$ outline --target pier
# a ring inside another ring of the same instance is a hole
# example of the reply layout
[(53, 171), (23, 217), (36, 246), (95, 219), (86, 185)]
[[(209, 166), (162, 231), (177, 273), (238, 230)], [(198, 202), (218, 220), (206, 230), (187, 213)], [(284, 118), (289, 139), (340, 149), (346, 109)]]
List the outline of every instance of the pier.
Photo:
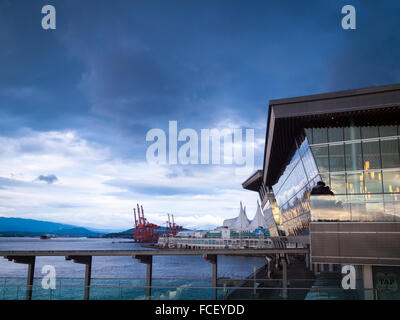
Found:
[[(218, 256), (226, 255), (235, 256), (257, 256), (264, 257), (268, 255), (305, 255), (309, 254), (309, 249), (305, 248), (270, 248), (266, 249), (196, 249), (192, 250), (178, 249), (148, 250), (92, 250), (46, 251), (1, 251), (0, 255), (9, 260), (14, 262), (28, 265), (26, 300), (32, 300), (32, 290), (34, 278), (34, 270), (36, 257), (41, 256), (64, 256), (66, 260), (71, 260), (75, 263), (85, 264), (85, 268), (84, 299), (88, 300), (90, 297), (90, 290), (92, 261), (92, 256), (130, 256), (142, 263), (146, 264), (146, 295), (147, 299), (151, 299), (153, 256), (170, 255), (178, 256), (189, 255), (200, 255), (213, 266), (211, 268), (212, 277), (213, 299), (217, 299), (218, 282)], [(282, 278), (283, 286), (287, 283), (287, 273), (283, 272)]]

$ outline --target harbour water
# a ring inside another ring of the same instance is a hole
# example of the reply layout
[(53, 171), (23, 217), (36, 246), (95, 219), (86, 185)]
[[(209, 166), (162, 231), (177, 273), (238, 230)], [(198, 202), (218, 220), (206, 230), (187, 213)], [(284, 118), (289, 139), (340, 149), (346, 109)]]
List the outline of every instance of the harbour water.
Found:
[[(155, 256), (153, 260), (153, 299), (207, 299), (211, 297), (213, 291), (204, 287), (211, 286), (211, 265), (200, 256)], [(90, 299), (141, 299), (145, 297), (145, 284), (146, 266), (129, 257), (93, 257), (92, 270), (92, 285)], [(35, 267), (35, 280), (33, 294), (33, 299), (81, 299), (83, 295), (83, 279), (86, 266), (68, 261), (63, 257), (37, 257)], [(0, 251), (80, 250), (151, 250), (125, 239), (67, 238), (54, 238), (46, 240), (25, 237), (23, 238), (0, 238)], [(0, 259), (0, 299), (23, 299), (26, 280), (27, 266), (9, 261), (5, 259)], [(259, 257), (246, 257), (220, 256), (218, 263), (218, 277), (237, 279), (242, 279), (264, 264), (264, 259)], [(41, 281), (45, 275), (41, 272), (44, 265), (53, 265), (56, 270), (56, 290), (45, 290), (41, 288)]]

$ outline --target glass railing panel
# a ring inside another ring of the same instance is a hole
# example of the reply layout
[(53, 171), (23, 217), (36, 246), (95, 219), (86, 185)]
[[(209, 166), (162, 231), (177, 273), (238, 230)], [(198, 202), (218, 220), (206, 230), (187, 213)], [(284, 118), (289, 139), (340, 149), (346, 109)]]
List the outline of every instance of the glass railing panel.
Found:
[(354, 195), (343, 196), (317, 195), (312, 195), (310, 198), (311, 212), (311, 221), (317, 222), (338, 221), (371, 222), (387, 222), (400, 221), (400, 194), (399, 196), (391, 194), (363, 194), (359, 195)]

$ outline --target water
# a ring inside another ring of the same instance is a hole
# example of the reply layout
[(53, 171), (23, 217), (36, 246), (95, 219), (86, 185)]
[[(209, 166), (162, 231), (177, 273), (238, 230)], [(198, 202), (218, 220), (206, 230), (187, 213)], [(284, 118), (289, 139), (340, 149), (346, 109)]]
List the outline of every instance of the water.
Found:
[[(199, 256), (153, 256), (153, 285), (172, 288), (157, 288), (152, 291), (155, 299), (180, 299), (211, 298), (212, 294), (211, 290), (200, 287), (211, 286), (211, 264)], [(130, 257), (95, 257), (92, 262), (92, 286), (90, 295), (91, 299), (140, 299), (145, 297), (145, 289), (136, 287), (145, 286), (146, 265)], [(84, 265), (65, 260), (65, 257), (37, 257), (35, 265), (35, 280), (33, 294), (33, 299), (81, 299), (83, 295), (83, 279), (85, 271)], [(29, 251), (52, 250), (151, 250), (125, 239), (54, 238), (47, 240), (23, 237), (25, 238), (0, 238), (0, 251), (10, 251), (25, 250)], [(0, 258), (0, 299), (24, 299), (27, 269), (27, 265), (19, 264)], [(253, 267), (260, 268), (264, 263), (264, 259), (259, 257), (218, 256), (218, 277), (238, 279), (244, 278), (253, 272)], [(41, 281), (44, 276), (41, 272), (43, 265), (52, 265), (56, 268), (57, 290), (45, 290), (41, 288)], [(223, 294), (222, 289), (219, 294)]]

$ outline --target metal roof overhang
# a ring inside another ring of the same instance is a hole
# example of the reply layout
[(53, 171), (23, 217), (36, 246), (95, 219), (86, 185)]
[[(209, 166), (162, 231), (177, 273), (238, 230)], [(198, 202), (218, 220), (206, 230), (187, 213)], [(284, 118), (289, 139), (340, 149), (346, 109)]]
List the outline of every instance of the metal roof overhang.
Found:
[(400, 124), (400, 84), (384, 86), (314, 95), (287, 99), (271, 100), (269, 106), (269, 110), (264, 159), (263, 178), (264, 184), (269, 187), (276, 183), (296, 149), (295, 138), (301, 135), (304, 128), (350, 126), (394, 124)]
[(246, 181), (242, 183), (242, 187), (245, 189), (258, 192), (262, 182), (263, 176), (263, 171), (261, 170), (257, 170), (253, 175), (249, 177)]

